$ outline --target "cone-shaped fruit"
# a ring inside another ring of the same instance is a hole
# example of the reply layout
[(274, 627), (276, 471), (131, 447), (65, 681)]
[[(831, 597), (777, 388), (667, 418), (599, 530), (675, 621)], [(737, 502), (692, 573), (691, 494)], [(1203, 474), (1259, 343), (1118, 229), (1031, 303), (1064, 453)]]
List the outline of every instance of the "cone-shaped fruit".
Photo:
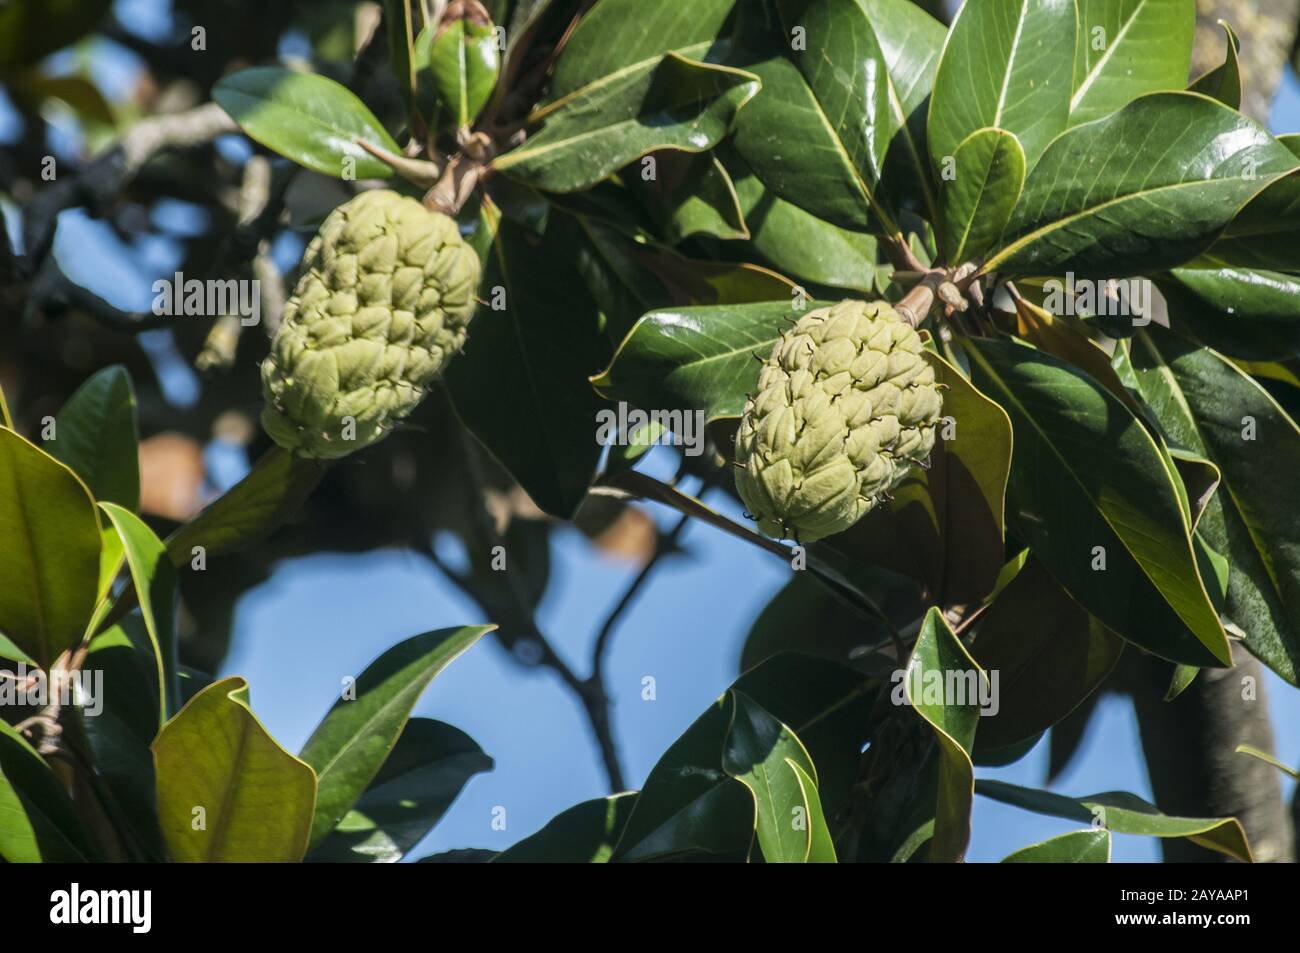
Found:
[(931, 366), (923, 358), (921, 337), (886, 303), (849, 300), (805, 314), (777, 343), (761, 371), (756, 391), (746, 403), (736, 440), (736, 484), (741, 497), (762, 532), (776, 538), (789, 537), (805, 543), (848, 529), (904, 478), (911, 464), (926, 461), (932, 448), (943, 401)]
[(475, 253), (462, 239), (455, 221), (393, 191), (366, 191), (331, 212), (306, 250), (301, 277), (285, 309), (282, 322), (262, 370), (265, 429), (280, 446), (311, 458), (339, 458), (378, 440), (419, 404), (433, 378), (462, 347), (474, 308), (480, 265)]

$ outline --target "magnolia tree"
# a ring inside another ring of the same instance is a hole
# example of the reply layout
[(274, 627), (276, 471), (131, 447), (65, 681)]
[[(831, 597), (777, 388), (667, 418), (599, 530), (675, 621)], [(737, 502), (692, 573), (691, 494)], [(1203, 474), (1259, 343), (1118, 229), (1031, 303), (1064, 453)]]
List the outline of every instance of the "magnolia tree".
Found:
[[(27, 116), (56, 99), (96, 129), (86, 81), (43, 74), (36, 57), (97, 28), (140, 51), (161, 77), (202, 77), (200, 98), (102, 138), (103, 152), (65, 172), (50, 155), (19, 199), (22, 247), (4, 257), (5, 288), (31, 336), (60, 321), (114, 340), (161, 328), (213, 382), (188, 422), (150, 397), (156, 382), (130, 350), (58, 398), (25, 375), (0, 407), (0, 654), (9, 659), (0, 717), (0, 854), (5, 860), (372, 861), (406, 857), (489, 758), (463, 731), (410, 713), (434, 675), (492, 631), (526, 664), (552, 667), (582, 702), (609, 778), (609, 796), (575, 805), (503, 852), (461, 851), (434, 860), (962, 861), (976, 796), (1077, 822), (1076, 831), (1028, 847), (1008, 832), (1008, 860), (1107, 862), (1113, 833), (1147, 835), (1234, 860), (1290, 858), (1288, 837), (1260, 689), (1261, 663), (1290, 685), (1300, 683), (1300, 520), (1292, 493), (1300, 466), (1300, 137), (1275, 136), (1242, 112), (1244, 49), (1226, 22), (1213, 69), (1192, 72), (1194, 0), (968, 0), (959, 10), (902, 0), (401, 0), (381, 5), (313, 4), (307, 61), (281, 62), (188, 3), (170, 45), (149, 46), (84, 2), (79, 21), (22, 1), (0, 12), (0, 64)], [(340, 521), (362, 549), (399, 542), (424, 555), (483, 607), (483, 622), (412, 636), (349, 679), (300, 752), (286, 751), (257, 720), (243, 678), (210, 676), (225, 649), (217, 619), (251, 582), (234, 569), (340, 543)], [(790, 580), (752, 626), (736, 681), (667, 749), (638, 790), (626, 790), (609, 716), (610, 694), (602, 662), (619, 618), (690, 520), (787, 562)], [(1100, 692), (1131, 692), (1148, 728), (1207, 685), (1220, 686), (1218, 758), (1255, 782), (1253, 802), (1215, 815), (1202, 791), (1154, 805), (1126, 792), (1066, 796), (975, 777), (1050, 743), (1054, 772), (1068, 762)], [(53, 243), (58, 212), (83, 207), (130, 232), (120, 203), (179, 194), (217, 209), (224, 238), (154, 285), (150, 313), (122, 313), (72, 280)], [(600, 632), (587, 676), (560, 659), (536, 623), (550, 528), (573, 521), (592, 536), (666, 506), (681, 522), (651, 536), (642, 570)], [(257, 459), (243, 480), (193, 516), (142, 503), (140, 430), (238, 428), (232, 419), (262, 424), (242, 437)], [(268, 247), (290, 228), (312, 236), (296, 270), (282, 279)], [(463, 539), (470, 568), (446, 566), (430, 541), (444, 529)], [(679, 462), (674, 480), (655, 479), (643, 463), (652, 447)], [(214, 153), (209, 142), (239, 133), (251, 147)], [(205, 58), (210, 29), (222, 32), (222, 58)]]

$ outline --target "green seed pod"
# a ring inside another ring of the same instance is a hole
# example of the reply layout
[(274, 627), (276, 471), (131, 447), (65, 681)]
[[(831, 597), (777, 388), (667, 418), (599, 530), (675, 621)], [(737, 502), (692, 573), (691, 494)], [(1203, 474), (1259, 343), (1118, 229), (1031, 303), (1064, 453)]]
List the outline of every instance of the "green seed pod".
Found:
[(736, 438), (736, 484), (741, 497), (762, 532), (774, 538), (792, 537), (803, 544), (848, 529), (901, 482), (911, 464), (926, 461), (933, 446), (942, 403), (933, 368), (925, 361), (920, 336), (887, 303), (847, 300), (831, 307), (811, 311), (784, 333), (761, 370), (756, 392), (747, 401)]
[(286, 306), (281, 325), (262, 368), (264, 400), (263, 426), (278, 445), (309, 458), (337, 458), (376, 442), (420, 403), (430, 382), (463, 345), (475, 306), (480, 264), (474, 251), (462, 240), (456, 221), (392, 191), (366, 191), (331, 212), (306, 250), (301, 278)]

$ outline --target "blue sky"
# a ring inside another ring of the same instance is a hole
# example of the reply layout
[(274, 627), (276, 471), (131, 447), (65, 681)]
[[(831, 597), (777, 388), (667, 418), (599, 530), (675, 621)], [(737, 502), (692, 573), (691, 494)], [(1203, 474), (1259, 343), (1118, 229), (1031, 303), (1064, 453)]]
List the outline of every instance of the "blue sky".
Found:
[[(367, 555), (320, 555), (284, 562), (264, 585), (238, 603), (232, 647), (221, 674), (240, 673), (249, 679), (256, 712), (285, 746), (296, 751), (336, 697), (342, 677), (356, 674), (388, 646), (420, 631), (490, 620), (417, 556), (387, 550)], [(752, 621), (789, 574), (784, 562), (709, 527), (695, 524), (682, 540), (690, 555), (664, 561), (617, 633), (608, 668), (616, 734), (630, 786), (638, 787), (660, 754), (735, 677), (740, 647)], [(482, 641), (438, 677), (415, 710), (467, 730), (496, 762), (495, 771), (473, 779), (441, 823), (412, 856), (458, 847), (505, 848), (578, 801), (608, 793), (585, 719), (572, 695), (546, 670), (524, 669), (490, 638)], [(572, 667), (585, 676), (593, 635), (634, 574), (635, 567), (600, 556), (572, 529), (553, 535), (552, 582), (540, 612), (541, 627)], [(164, 237), (124, 245), (101, 223), (71, 212), (60, 220), (57, 248), (72, 277), (122, 307), (147, 309), (151, 281), (175, 268), (175, 247)], [(1054, 789), (1073, 795), (1123, 789), (1151, 798), (1129, 703), (1111, 697), (1101, 703), (1077, 760)], [(1078, 826), (977, 799), (970, 860), (996, 860), (1019, 847)], [(1268, 690), (1281, 759), (1300, 764), (1300, 693), (1270, 676)], [(165, 330), (144, 337), (164, 381), (167, 397), (179, 407), (194, 399), (197, 380), (175, 353)], [(91, 60), (96, 78), (109, 95), (129, 88), (135, 66), (130, 53), (102, 43)], [(117, 9), (125, 22), (148, 36), (167, 27), (166, 4), (159, 0), (118, 0)], [(1047, 746), (1042, 744), (1016, 765), (980, 774), (1038, 787), (1046, 776)], [(1276, 131), (1300, 130), (1300, 86), (1290, 74), (1274, 109)], [(208, 455), (219, 484), (231, 483), (247, 464), (239, 452), (213, 447)], [(1118, 835), (1115, 860), (1156, 860), (1159, 850), (1153, 840)], [(159, 223), (176, 232), (200, 226), (191, 207), (175, 202), (158, 213)], [(282, 267), (293, 268), (302, 246), (289, 237), (276, 250)], [(12, 134), (14, 118), (0, 95), (0, 139)], [(63, 151), (75, 153), (80, 139), (71, 123), (59, 137)], [(506, 831), (493, 831), (490, 822), (494, 807), (506, 807)], [(656, 679), (657, 699), (641, 700), (642, 677)], [(72, 68), (67, 53), (52, 57), (53, 68)], [(233, 158), (243, 150), (236, 140), (225, 144)], [(11, 235), (17, 231), (12, 209), (5, 209)]]

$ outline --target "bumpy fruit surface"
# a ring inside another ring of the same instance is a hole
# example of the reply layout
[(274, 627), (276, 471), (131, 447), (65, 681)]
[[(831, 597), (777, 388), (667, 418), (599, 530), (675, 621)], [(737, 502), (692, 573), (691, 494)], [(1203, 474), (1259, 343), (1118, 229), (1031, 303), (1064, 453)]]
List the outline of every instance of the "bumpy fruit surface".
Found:
[(337, 458), (376, 442), (419, 404), (432, 380), (464, 343), (474, 309), (480, 266), (476, 253), (463, 242), (454, 219), (425, 209), (419, 202), (390, 191), (366, 191), (331, 212), (306, 250), (301, 277), (285, 309), (281, 325), (262, 369), (265, 429), (280, 446), (310, 458)]
[(808, 542), (848, 529), (901, 481), (912, 464), (926, 461), (932, 448), (943, 402), (933, 369), (922, 356), (923, 344), (916, 331), (885, 303), (850, 300), (805, 314), (777, 343), (761, 371), (756, 392), (747, 401), (736, 440), (736, 482), (741, 498), (763, 533)]

